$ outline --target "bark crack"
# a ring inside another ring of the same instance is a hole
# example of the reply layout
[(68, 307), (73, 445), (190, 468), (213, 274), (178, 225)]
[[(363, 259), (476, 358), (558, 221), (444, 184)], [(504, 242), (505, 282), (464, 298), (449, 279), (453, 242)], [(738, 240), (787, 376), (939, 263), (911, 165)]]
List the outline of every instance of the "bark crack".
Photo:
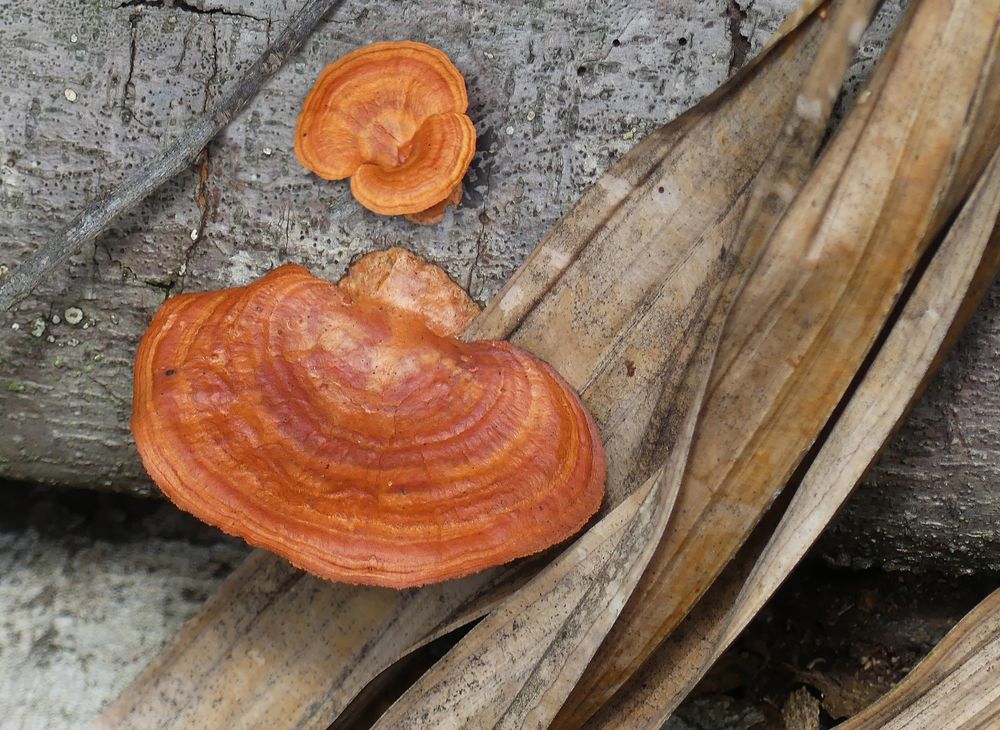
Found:
[(146, 7), (170, 9), (174, 9), (199, 15), (219, 15), (244, 18), (250, 20), (270, 24), (270, 18), (257, 16), (250, 14), (217, 7), (209, 8), (199, 6), (185, 0), (127, 0), (118, 5), (119, 9), (130, 7)]
[(476, 242), (476, 254), (471, 266), (465, 288), (467, 293), (472, 296), (471, 289), (474, 275), (480, 264), (481, 258), (485, 251), (486, 226), (491, 222), (487, 210), (487, 205), (491, 189), (492, 171), (492, 162), (486, 168), (485, 191), (484, 189), (482, 206), (478, 216), (481, 226)]
[(212, 69), (210, 74), (204, 85), (205, 94), (202, 108), (202, 112), (208, 111), (212, 93), (212, 85), (215, 81), (218, 75), (219, 70), (218, 55), (218, 47), (217, 28), (214, 22), (211, 22), (212, 30)]
[(185, 246), (181, 255), (181, 262), (176, 273), (169, 280), (165, 281), (140, 277), (125, 263), (115, 258), (106, 244), (99, 241), (95, 246), (94, 263), (100, 265), (96, 258), (98, 249), (102, 250), (111, 264), (116, 264), (120, 269), (123, 281), (129, 278), (162, 292), (165, 300), (173, 294), (182, 292), (191, 261), (198, 246), (201, 242), (214, 205), (215, 197), (209, 187), (211, 164), (210, 148), (206, 147), (199, 156), (197, 169), (198, 181), (195, 191), (196, 202), (200, 211), (197, 227), (191, 230), (191, 241)]
[(130, 33), (129, 62), (127, 75), (123, 87), (120, 106), (123, 122), (127, 123), (135, 118), (134, 109), (135, 88), (133, 79), (137, 49), (137, 30), (140, 14), (133, 14), (129, 17)]
[(122, 261), (114, 257), (110, 249), (106, 243), (100, 241), (95, 244), (95, 249), (93, 259), (96, 265), (101, 265), (96, 256), (99, 248), (107, 258), (108, 262), (119, 267), (122, 282), (125, 283), (131, 280), (160, 291), (163, 295), (164, 301), (170, 295), (173, 285), (173, 281), (166, 282), (155, 279), (150, 279), (138, 276), (131, 267)]
[(208, 183), (211, 171), (211, 160), (210, 147), (207, 146), (202, 152), (198, 169), (198, 185), (196, 189), (196, 201), (201, 211), (197, 227), (192, 233), (192, 241), (185, 248), (177, 276), (170, 283), (169, 293), (176, 289), (178, 293), (182, 291), (192, 258), (197, 247), (203, 238), (212, 208), (212, 196)]
[(182, 68), (187, 55), (190, 38), (195, 27), (195, 23), (191, 22), (184, 34), (182, 43), (181, 52), (178, 60), (174, 67), (174, 72), (180, 72)]
[(110, 386), (93, 376), (88, 374), (87, 377), (96, 385), (113, 401), (120, 407), (129, 406), (130, 402), (119, 394), (113, 391)]
[(750, 38), (742, 32), (742, 26), (747, 17), (747, 12), (753, 5), (755, 0), (749, 0), (744, 7), (736, 0), (728, 0), (726, 11), (726, 15), (728, 19), (728, 25), (732, 46), (729, 67), (729, 74), (731, 75), (745, 64), (751, 50)]

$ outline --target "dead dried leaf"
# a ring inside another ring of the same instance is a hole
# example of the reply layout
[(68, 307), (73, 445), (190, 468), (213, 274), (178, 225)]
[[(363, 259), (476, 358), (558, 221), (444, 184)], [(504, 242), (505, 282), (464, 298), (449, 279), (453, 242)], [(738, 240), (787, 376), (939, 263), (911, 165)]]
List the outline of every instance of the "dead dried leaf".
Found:
[(624, 722), (635, 727), (662, 722), (765, 603), (828, 524), (903, 418), (1000, 268), (1000, 151), (996, 154), (904, 306), (887, 337), (810, 466), (766, 547), (761, 542), (725, 574), (674, 636), (661, 646), (621, 695), (594, 719), (593, 726), (612, 726)]
[[(717, 303), (711, 303), (706, 327), (691, 333), (691, 362), (685, 365), (688, 386), (679, 389), (667, 387), (669, 408), (663, 430), (676, 435), (668, 447), (661, 476), (643, 489), (641, 502), (634, 493), (575, 545), (573, 551), (594, 556), (586, 561), (559, 559), (492, 613), (399, 700), (380, 722), (379, 727), (417, 726), (459, 726), (547, 727), (619, 614), (660, 539), (670, 512), (663, 502), (673, 503), (685, 466), (693, 432), (726, 319), (775, 224), (807, 175), (836, 97), (830, 85), (837, 89), (860, 33), (872, 10), (873, 0), (855, 0), (844, 5), (796, 99), (768, 157), (750, 186), (748, 200), (735, 236), (727, 248), (737, 263), (723, 280)], [(610, 543), (604, 526), (611, 521), (618, 540)], [(605, 554), (597, 554), (597, 547), (614, 546)], [(643, 520), (644, 512), (657, 518)]]
[(842, 730), (938, 730), (942, 728), (962, 728), (968, 730), (987, 730), (1000, 726), (1000, 682), (996, 681), (996, 671), (1000, 661), (1000, 590), (989, 596), (959, 623), (911, 673), (883, 698), (856, 717), (839, 726)]
[(972, 187), (1000, 139), (1000, 85), (995, 74), (998, 4), (966, 2), (916, 3), (868, 93), (863, 95), (824, 153), (805, 186), (771, 237), (765, 257), (734, 307), (723, 341), (670, 528), (631, 600), (558, 720), (565, 727), (579, 727), (625, 682), (678, 624), (730, 559), (807, 452), (846, 391), (921, 256)]

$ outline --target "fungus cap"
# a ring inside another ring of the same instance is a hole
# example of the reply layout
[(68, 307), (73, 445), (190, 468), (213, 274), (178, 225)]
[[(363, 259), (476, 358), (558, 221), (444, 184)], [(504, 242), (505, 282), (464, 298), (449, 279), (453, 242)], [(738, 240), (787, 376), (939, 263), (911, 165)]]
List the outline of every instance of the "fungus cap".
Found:
[(363, 258), (339, 286), (317, 278), (298, 265), (284, 265), (247, 287), (171, 297), (156, 315), (137, 352), (132, 429), (145, 467), (170, 500), (203, 520), (281, 555), (297, 566), (330, 580), (404, 588), (454, 578), (542, 550), (575, 534), (599, 508), (605, 479), (604, 453), (593, 420), (569, 386), (545, 363), (507, 342), (463, 342), (454, 337), (473, 317), (476, 306), (439, 270), (399, 249)]
[[(350, 177), (352, 193), (363, 206), (379, 214), (414, 216), (415, 222), (437, 222), (458, 189), (476, 150), (476, 130), (466, 113), (468, 105), (464, 79), (444, 53), (422, 42), (380, 42), (354, 51), (326, 68), (305, 100), (295, 134), (295, 151), (301, 163), (322, 178), (338, 180)], [(439, 211), (427, 216), (421, 213), (439, 207)]]

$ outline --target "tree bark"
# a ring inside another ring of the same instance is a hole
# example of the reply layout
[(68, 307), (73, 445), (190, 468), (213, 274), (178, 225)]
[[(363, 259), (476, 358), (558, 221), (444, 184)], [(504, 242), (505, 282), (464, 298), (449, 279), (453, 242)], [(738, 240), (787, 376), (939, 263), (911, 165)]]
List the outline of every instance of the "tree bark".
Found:
[[(334, 280), (364, 251), (403, 244), (443, 266), (481, 302), (488, 300), (543, 235), (593, 180), (637, 140), (693, 104), (760, 48), (795, 1), (602, 0), (589, 4), (560, 0), (539, 4), (449, 0), (431, 7), (412, 3), (375, 4), (352, 0), (339, 9), (192, 165), (43, 282), (28, 299), (0, 319), (0, 478), (153, 494), (129, 435), (132, 360), (139, 337), (166, 295), (244, 283), (285, 261), (301, 262), (317, 274)], [(0, 277), (65, 225), (91, 200), (125, 179), (230, 90), (299, 6), (282, 0), (27, 2), (0, 6), (0, 73), (5, 91), (0, 109)], [(954, 570), (1000, 568), (1000, 501), (994, 488), (1000, 481), (1000, 293), (993, 289), (943, 369), (821, 547), (834, 563), (899, 567), (935, 565)], [(410, 38), (435, 44), (449, 54), (466, 78), (480, 145), (460, 203), (439, 226), (424, 227), (372, 214), (354, 203), (346, 184), (320, 180), (300, 167), (292, 150), (292, 133), (303, 97), (325, 65), (360, 44), (386, 38)], [(846, 99), (858, 89), (898, 15), (898, 2), (889, 1), (863, 43)]]

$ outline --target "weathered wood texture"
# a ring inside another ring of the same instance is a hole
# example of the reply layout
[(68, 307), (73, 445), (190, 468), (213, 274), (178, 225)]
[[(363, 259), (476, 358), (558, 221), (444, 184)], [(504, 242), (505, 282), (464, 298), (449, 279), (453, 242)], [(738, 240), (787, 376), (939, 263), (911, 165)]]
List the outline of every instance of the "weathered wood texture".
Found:
[[(500, 2), (370, 3), (354, 0), (329, 19), (187, 175), (180, 176), (12, 312), (0, 315), (0, 407), (7, 436), (0, 444), (4, 477), (143, 490), (149, 489), (128, 435), (131, 363), (138, 338), (166, 294), (246, 282), (284, 261), (301, 262), (319, 275), (337, 279), (352, 259), (369, 250), (394, 244), (407, 246), (443, 265), (481, 301), (487, 300), (586, 186), (641, 135), (671, 118), (725, 80), (732, 52), (724, 1), (663, 3), (652, 0), (561, 1), (542, 4)], [(0, 68), (3, 75), (3, 183), (0, 207), (0, 263), (9, 267), (69, 219), (84, 203), (176, 135), (235, 79), (299, 3), (292, 0), (227, 0), (209, 3), (19, 0), (0, 9)], [(464, 203), (439, 226), (423, 227), (370, 214), (354, 202), (345, 184), (322, 181), (301, 168), (292, 151), (292, 132), (302, 100), (324, 65), (361, 44), (388, 37), (424, 40), (445, 49), (466, 76), (481, 151), (466, 182)], [(74, 306), (83, 313), (75, 326), (66, 314)]]
[(880, 565), (890, 569), (917, 569), (936, 566), (949, 571), (1000, 571), (1000, 285), (994, 285), (930, 386), (863, 485), (852, 496), (841, 515), (821, 541), (818, 548), (832, 563), (859, 568)]
[[(128, 434), (132, 358), (139, 335), (167, 294), (245, 282), (284, 261), (299, 261), (321, 276), (337, 278), (360, 253), (390, 245), (405, 245), (441, 264), (480, 301), (486, 301), (587, 185), (638, 138), (679, 113), (716, 86), (767, 37), (794, 1), (609, 0), (506, 3), (495, 0), (376, 4), (354, 0), (335, 13), (195, 165), (77, 257), (13, 312), (0, 314), (0, 477), (146, 492), (149, 488)], [(19, 0), (0, 8), (0, 273), (58, 229), (85, 204), (167, 143), (232, 84), (299, 5), (295, 0), (222, 0), (218, 2)], [(362, 43), (395, 37), (425, 40), (446, 50), (466, 76), (480, 143), (462, 202), (440, 226), (425, 228), (372, 215), (354, 203), (345, 185), (321, 181), (302, 170), (293, 156), (291, 134), (301, 101), (324, 64)], [(992, 528), (1000, 509), (992, 487), (1000, 482), (1000, 397), (997, 393), (1000, 295), (997, 288), (872, 478), (855, 498), (828, 553), (883, 556), (888, 546), (864, 543), (875, 533), (919, 560), (932, 553), (979, 565), (1000, 563), (1000, 541)], [(875, 56), (898, 4), (890, 1), (862, 56)], [(869, 64), (861, 62), (853, 74), (860, 78)]]

